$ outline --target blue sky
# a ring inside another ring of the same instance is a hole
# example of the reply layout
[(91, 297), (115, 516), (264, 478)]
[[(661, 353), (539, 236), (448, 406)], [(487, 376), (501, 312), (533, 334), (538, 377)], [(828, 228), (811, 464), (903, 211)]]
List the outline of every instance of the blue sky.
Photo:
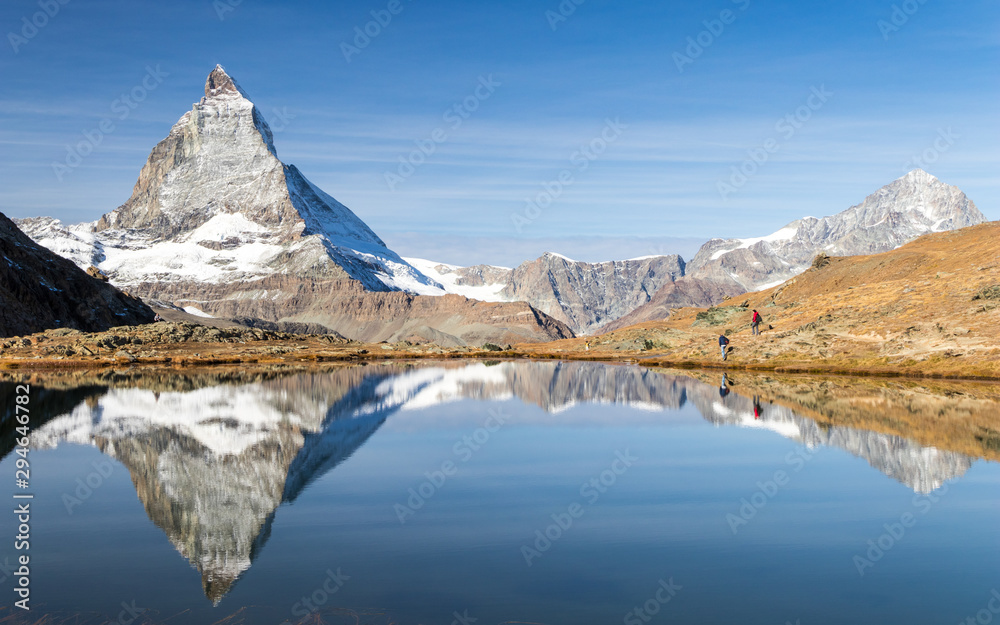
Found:
[[(486, 3), (416, 0), (347, 2), (173, 1), (4, 0), (0, 16), (0, 211), (12, 217), (51, 215), (69, 222), (92, 220), (125, 201), (150, 150), (201, 94), (205, 78), (217, 62), (227, 67), (273, 126), (278, 155), (354, 210), (398, 252), (450, 262), (515, 264), (549, 249), (588, 261), (677, 251), (689, 259), (698, 243), (715, 236), (759, 236), (802, 216), (839, 213), (926, 158), (925, 170), (967, 192), (989, 219), (1000, 219), (999, 6), (991, 0), (809, 3), (754, 0), (615, 2), (596, 0)], [(67, 163), (67, 148), (85, 141), (85, 132), (101, 139), (92, 152), (57, 176), (52, 163)], [(135, 88), (144, 101), (125, 106), (120, 98)], [(742, 166), (753, 175), (732, 179), (733, 168)], [(400, 171), (400, 158), (420, 164)], [(364, 43), (355, 28), (375, 34)], [(97, 135), (105, 119), (115, 127)], [(413, 155), (420, 141), (430, 153)], [(23, 20), (45, 24), (33, 31)]]

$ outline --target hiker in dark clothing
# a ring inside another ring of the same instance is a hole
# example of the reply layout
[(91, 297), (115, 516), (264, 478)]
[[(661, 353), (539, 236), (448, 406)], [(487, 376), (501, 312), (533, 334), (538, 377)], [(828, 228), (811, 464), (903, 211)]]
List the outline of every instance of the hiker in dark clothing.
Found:
[(751, 325), (753, 335), (759, 335), (760, 333), (759, 326), (761, 322), (762, 318), (758, 311), (753, 310)]
[(723, 335), (719, 335), (719, 344), (721, 349), (722, 357), (724, 361), (727, 359), (727, 348), (730, 342), (728, 338)]
[(720, 397), (725, 398), (730, 392), (728, 380), (726, 375), (724, 372), (722, 380), (719, 391)]

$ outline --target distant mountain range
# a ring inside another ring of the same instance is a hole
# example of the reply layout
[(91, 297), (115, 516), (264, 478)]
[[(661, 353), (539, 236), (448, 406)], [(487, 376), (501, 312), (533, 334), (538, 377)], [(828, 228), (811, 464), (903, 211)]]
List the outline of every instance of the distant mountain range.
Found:
[[(470, 267), (456, 267), (419, 259), (406, 259), (413, 265), (442, 285), (449, 291), (489, 301), (525, 301), (554, 318), (567, 324), (576, 333), (590, 333), (649, 301), (652, 296), (684, 275), (685, 267), (683, 259), (679, 255), (655, 256), (599, 263), (580, 262), (555, 253), (546, 253), (537, 259), (523, 263), (514, 269), (482, 265)], [(712, 300), (707, 297), (697, 302), (707, 306)]]
[(982, 223), (986, 219), (959, 188), (947, 185), (922, 170), (915, 170), (868, 196), (863, 202), (831, 217), (799, 219), (768, 236), (739, 239), (713, 239), (704, 244), (688, 264), (678, 255), (645, 257), (633, 260), (598, 263), (579, 262), (551, 253), (512, 269), (484, 266), (461, 268), (410, 258), (410, 262), (454, 293), (474, 286), (468, 296), (495, 301), (522, 300), (563, 322), (579, 334), (591, 334), (668, 316), (672, 308), (712, 305), (731, 295), (773, 287), (809, 268), (816, 255), (847, 256), (889, 251), (927, 233), (961, 228)]
[(551, 252), (513, 268), (488, 266), (457, 267), (429, 260), (401, 258), (350, 210), (278, 158), (271, 131), (250, 99), (220, 65), (208, 75), (204, 97), (183, 115), (151, 153), (127, 202), (94, 222), (67, 226), (45, 216), (16, 221), (33, 240), (87, 269), (94, 266), (114, 284), (149, 301), (182, 308), (196, 315), (316, 324), (361, 341), (418, 339), (450, 345), (489, 342), (544, 341), (603, 331), (629, 323), (666, 317), (674, 307), (712, 305), (731, 295), (773, 286), (806, 270), (817, 254), (852, 255), (890, 250), (926, 233), (959, 228), (986, 221), (963, 192), (917, 169), (870, 195), (860, 204), (831, 217), (800, 219), (765, 237), (708, 241), (688, 264), (676, 254), (597, 263), (579, 262)]
[(792, 222), (769, 236), (743, 239), (712, 239), (703, 246), (688, 265), (684, 278), (657, 293), (650, 301), (602, 328), (603, 332), (617, 330), (637, 323), (666, 318), (675, 307), (706, 305), (687, 299), (689, 291), (698, 294), (706, 290), (724, 295), (709, 302), (717, 305), (724, 297), (775, 287), (810, 268), (817, 255), (840, 256), (868, 255), (893, 250), (925, 234), (959, 229), (985, 222), (985, 218), (972, 201), (958, 188), (943, 183), (933, 176), (919, 169), (911, 172), (871, 194), (861, 203), (831, 217), (808, 217)]

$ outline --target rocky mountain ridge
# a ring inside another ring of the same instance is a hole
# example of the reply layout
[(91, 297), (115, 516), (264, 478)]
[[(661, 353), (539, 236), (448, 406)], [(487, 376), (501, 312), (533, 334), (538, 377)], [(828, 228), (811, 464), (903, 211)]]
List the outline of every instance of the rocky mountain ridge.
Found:
[(893, 250), (925, 234), (955, 230), (983, 223), (987, 220), (971, 200), (958, 188), (944, 183), (922, 170), (916, 169), (868, 196), (863, 202), (835, 215), (821, 218), (808, 217), (792, 222), (774, 233), (763, 237), (743, 239), (713, 239), (702, 246), (687, 266), (684, 276), (654, 295), (649, 302), (601, 328), (602, 332), (614, 331), (637, 323), (666, 318), (673, 309), (691, 306), (700, 307), (717, 304), (729, 296), (772, 288), (807, 271), (819, 253), (830, 256), (858, 256)]
[(915, 169), (866, 197), (861, 203), (835, 215), (821, 218), (807, 217), (792, 222), (772, 234), (763, 237), (742, 239), (713, 239), (702, 246), (688, 265), (688, 276), (734, 285), (746, 292), (760, 290), (776, 286), (807, 269), (817, 254), (822, 253), (832, 256), (852, 256), (872, 254), (892, 250), (925, 234), (958, 229), (983, 223), (986, 219), (971, 200), (958, 188), (944, 183), (923, 170)]
[(650, 300), (652, 295), (684, 275), (685, 263), (679, 255), (660, 255), (624, 260), (593, 263), (578, 261), (550, 252), (533, 261), (528, 261), (513, 269), (486, 265), (459, 267), (418, 259), (407, 259), (449, 291), (489, 301), (523, 301), (567, 325), (577, 334), (589, 334), (604, 324), (620, 317)]

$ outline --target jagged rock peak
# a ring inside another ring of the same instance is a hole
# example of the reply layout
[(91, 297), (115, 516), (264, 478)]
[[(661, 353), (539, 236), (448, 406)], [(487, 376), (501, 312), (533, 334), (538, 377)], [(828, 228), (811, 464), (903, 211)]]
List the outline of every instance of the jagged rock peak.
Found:
[(246, 94), (226, 72), (222, 66), (217, 64), (207, 77), (205, 88), (205, 96), (210, 98), (226, 94), (237, 94), (247, 98)]
[(912, 170), (897, 180), (904, 180), (925, 183), (929, 183), (939, 181), (936, 177), (919, 168), (917, 168)]
[(906, 189), (912, 192), (918, 192), (935, 188), (940, 188), (952, 190), (956, 193), (962, 193), (958, 188), (944, 183), (938, 178), (922, 169), (918, 168), (910, 171), (888, 184), (879, 189), (876, 193), (884, 194), (899, 189)]
[[(205, 96), (193, 108), (191, 113), (203, 120), (201, 125), (213, 125), (215, 120), (225, 123), (226, 118), (242, 116), (248, 110), (249, 117), (268, 150), (275, 156), (278, 156), (273, 143), (273, 133), (247, 93), (242, 89), (235, 79), (230, 76), (221, 65), (217, 64), (207, 77), (205, 87)], [(191, 118), (189, 114), (181, 118), (177, 124), (187, 124)], [(202, 132), (212, 132), (204, 128)]]
[[(964, 227), (984, 222), (985, 218), (970, 199), (957, 187), (943, 182), (922, 169), (917, 168), (880, 189), (856, 208), (877, 207), (881, 213), (897, 212), (919, 214), (932, 222), (927, 224), (929, 231), (939, 231)], [(884, 205), (882, 199), (891, 201)]]

